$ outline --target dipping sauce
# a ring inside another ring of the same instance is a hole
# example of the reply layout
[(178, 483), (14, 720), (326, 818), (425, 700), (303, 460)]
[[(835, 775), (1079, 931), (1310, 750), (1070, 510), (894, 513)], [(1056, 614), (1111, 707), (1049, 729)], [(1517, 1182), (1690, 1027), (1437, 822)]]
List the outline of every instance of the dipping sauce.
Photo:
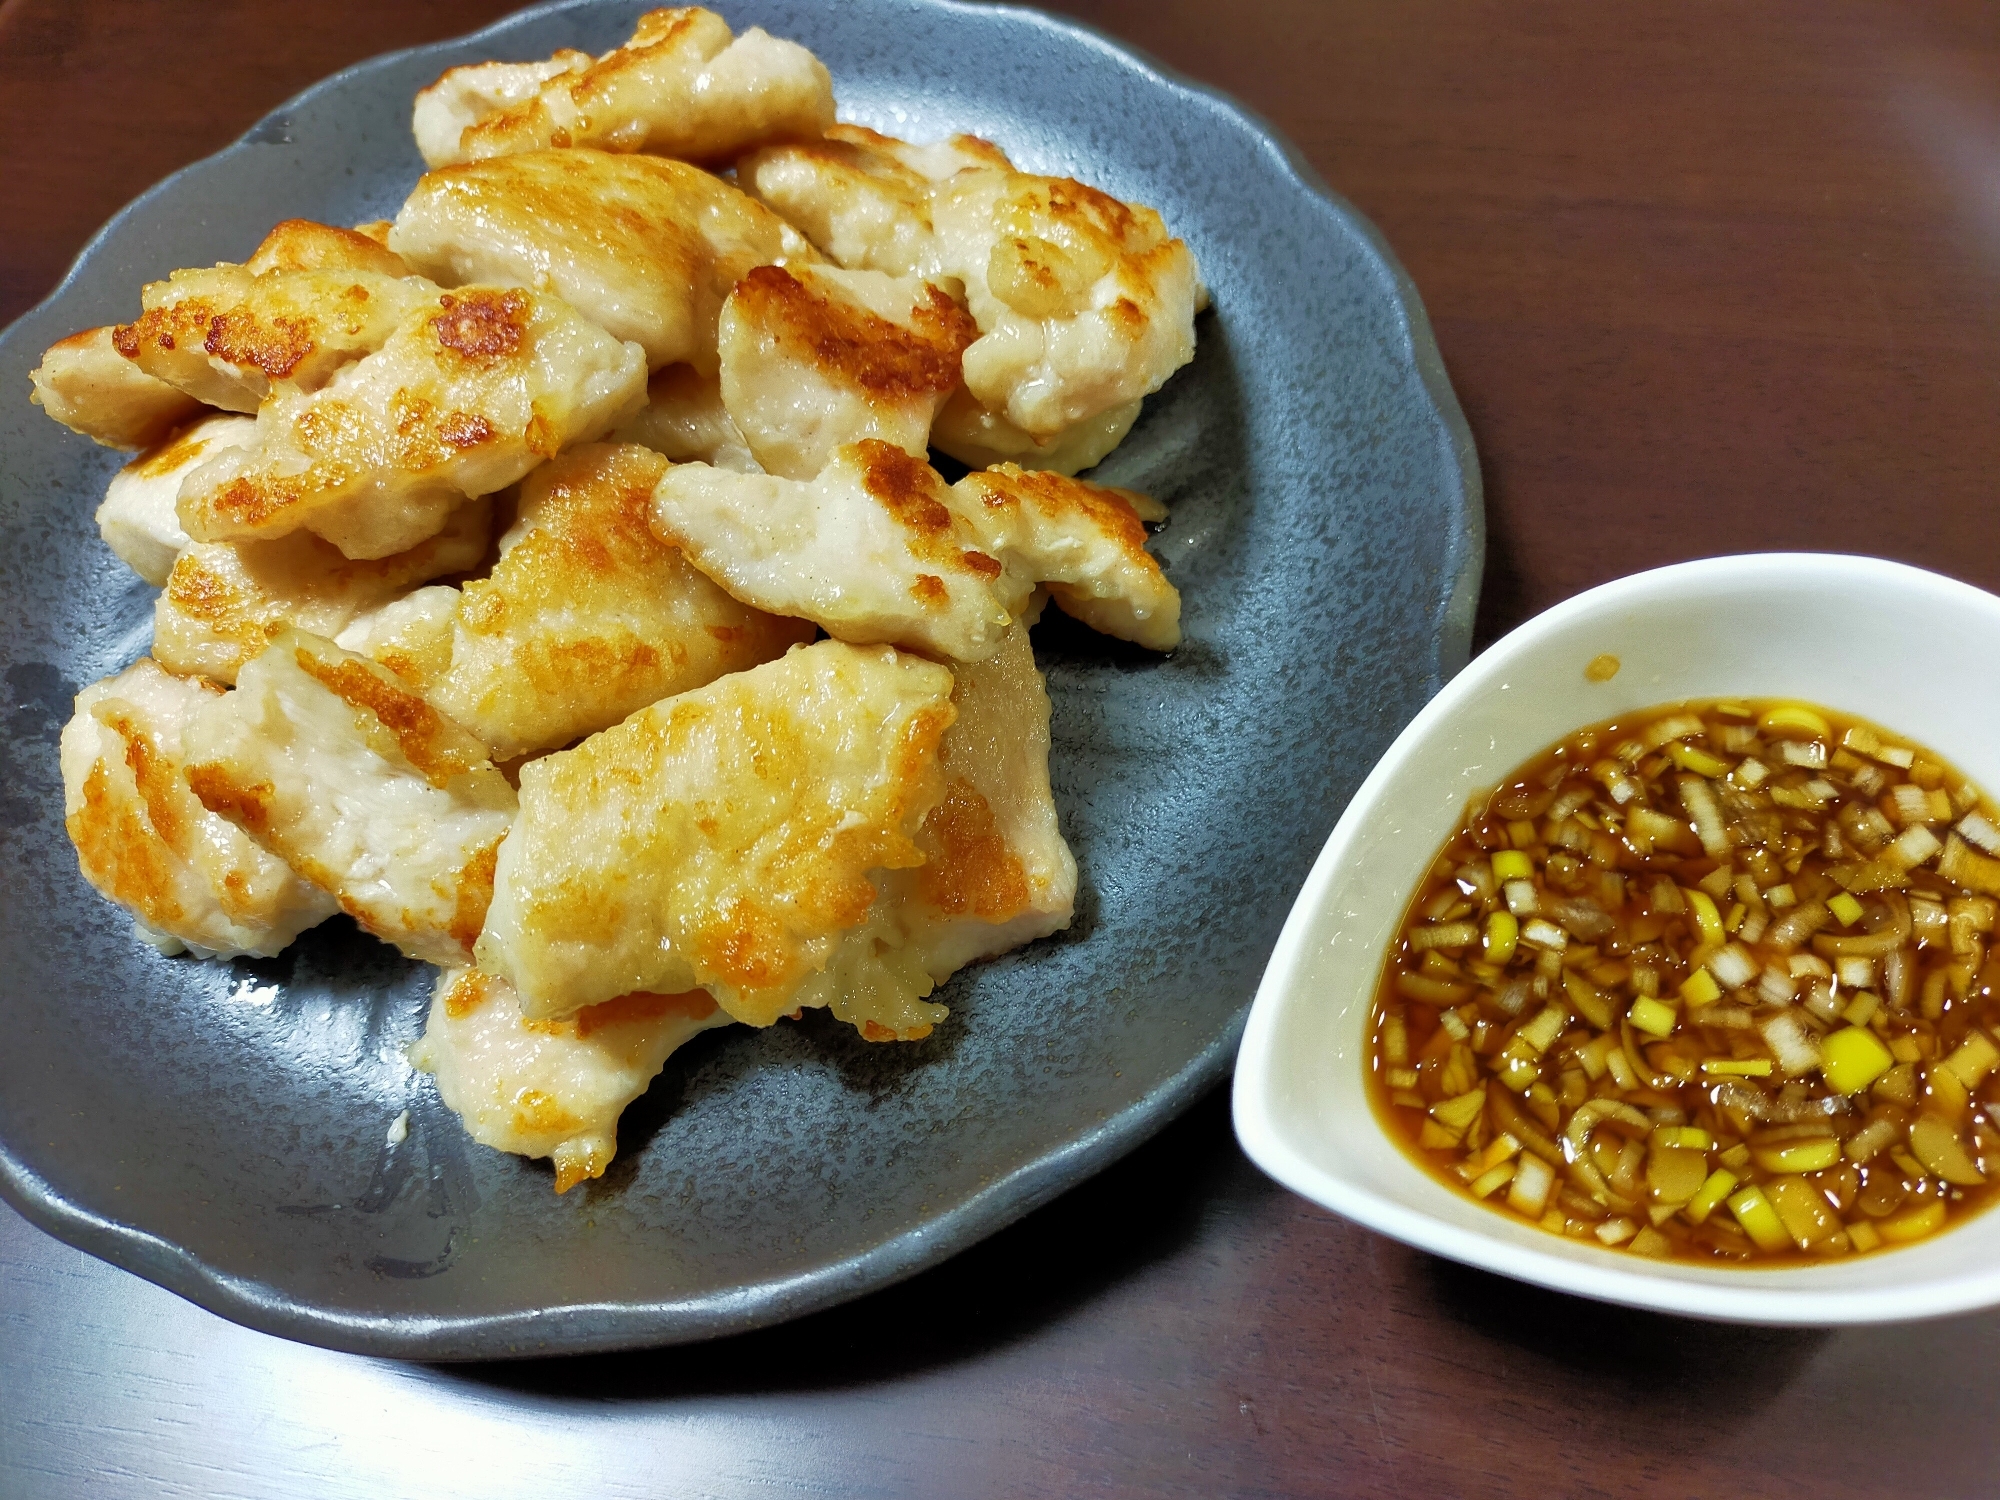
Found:
[(1418, 890), (1386, 966), (1371, 1021), (1370, 1093), (1388, 1132), (1446, 1184), (1546, 1229), (1639, 1254), (1707, 1262), (1791, 1264), (1919, 1241), (1987, 1204), (2000, 1173), (2000, 950), (2000, 817), (1976, 788), (1932, 754), (1854, 717), (1791, 702), (1723, 701), (1669, 705), (1582, 730), (1533, 760), (1469, 812)]

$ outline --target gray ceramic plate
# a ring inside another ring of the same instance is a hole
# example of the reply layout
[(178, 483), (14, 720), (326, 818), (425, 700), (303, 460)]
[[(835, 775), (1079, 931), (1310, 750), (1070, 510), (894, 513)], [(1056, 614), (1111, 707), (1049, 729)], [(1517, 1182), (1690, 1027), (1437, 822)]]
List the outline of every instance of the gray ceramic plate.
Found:
[[(831, 67), (845, 116), (920, 141), (963, 129), (997, 140), (1027, 169), (1076, 176), (1159, 208), (1196, 252), (1213, 297), (1195, 361), (1158, 394), (1100, 477), (1154, 491), (1174, 508), (1158, 549), (1185, 598), (1187, 645), (1164, 661), (1052, 621), (1036, 634), (1054, 700), (1055, 792), (1086, 892), (1072, 931), (956, 979), (950, 1021), (923, 1045), (869, 1046), (827, 1019), (708, 1034), (683, 1052), (625, 1119), (609, 1175), (557, 1199), (546, 1167), (473, 1146), (401, 1054), (420, 1029), (427, 974), (339, 921), (306, 936), (278, 961), (219, 965), (158, 957), (81, 880), (62, 829), (55, 743), (75, 691), (146, 650), (151, 594), (97, 540), (90, 516), (117, 460), (27, 405), (27, 372), (57, 336), (132, 315), (139, 285), (175, 267), (241, 259), (273, 221), (296, 214), (342, 224), (391, 215), (422, 168), (407, 132), (411, 95), (451, 64), (615, 44), (641, 5), (576, 3), (529, 11), (472, 38), (367, 62), (314, 87), (230, 148), (170, 178), (117, 216), (49, 300), (0, 337), (0, 669), (7, 691), (0, 752), (0, 1191), (48, 1231), (242, 1323), (319, 1344), (398, 1357), (466, 1358), (667, 1344), (774, 1323), (910, 1275), (1023, 1214), (1136, 1145), (1226, 1073), (1259, 971), (1309, 861), (1376, 754), (1465, 658), (1483, 544), (1476, 462), (1415, 293), (1374, 231), (1241, 110), (1079, 29), (1029, 12), (914, 0), (723, 0), (728, 19), (802, 40)], [(408, 1108), (409, 1138), (387, 1145), (389, 1122)]]

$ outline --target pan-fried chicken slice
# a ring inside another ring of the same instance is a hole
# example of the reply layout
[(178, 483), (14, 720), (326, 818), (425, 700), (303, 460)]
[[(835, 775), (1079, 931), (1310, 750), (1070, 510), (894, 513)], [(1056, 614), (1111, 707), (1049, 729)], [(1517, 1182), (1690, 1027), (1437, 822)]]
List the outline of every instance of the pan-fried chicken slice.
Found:
[(738, 600), (769, 612), (812, 620), (837, 638), (858, 644), (890, 642), (960, 659), (979, 659), (993, 652), (1011, 620), (999, 563), (981, 550), (978, 535), (953, 509), (951, 490), (928, 465), (885, 442), (869, 439), (835, 450), (825, 469), (812, 481), (739, 474), (692, 463), (669, 468), (655, 492), (653, 529)]
[(678, 363), (659, 370), (649, 381), (646, 405), (611, 435), (614, 441), (636, 443), (656, 451), (676, 463), (699, 462), (747, 473), (762, 471), (723, 404), (718, 376), (704, 375), (687, 363)]
[(981, 405), (1035, 438), (1046, 438), (1145, 397), (1192, 357), (1199, 286), (1194, 256), (1152, 209), (1128, 204), (1073, 180), (994, 170), (962, 173), (939, 185), (930, 198), (940, 271), (960, 278), (982, 335), (964, 354), (965, 387)]
[(686, 360), (713, 371), (717, 314), (731, 287), (752, 267), (787, 259), (818, 259), (808, 243), (781, 218), (721, 179), (683, 162), (586, 150), (548, 150), (440, 169), (421, 178), (391, 230), (390, 245), (414, 267), (446, 287), (474, 281), (531, 287), (556, 294), (615, 336), (641, 344), (652, 368)]
[(956, 280), (982, 335), (965, 353), (963, 374), (974, 406), (956, 410), (944, 436), (966, 457), (1029, 457), (1015, 445), (1052, 446), (1082, 422), (1096, 425), (1072, 439), (1051, 468), (1087, 467), (1076, 455), (1094, 448), (1099, 459), (1123, 432), (1117, 421), (1193, 355), (1193, 316), (1203, 297), (1193, 256), (1152, 209), (1128, 204), (1076, 181), (1016, 172), (997, 150), (968, 136), (922, 148), (847, 126), (823, 142), (767, 148), (740, 162), (737, 177), (843, 267)]
[(185, 479), (177, 511), (188, 535), (205, 542), (278, 537), (304, 529), (327, 539), (350, 558), (379, 558), (410, 549), (439, 531), (462, 500), (498, 491), (568, 445), (598, 436), (628, 417), (644, 399), (646, 359), (638, 345), (620, 343), (556, 297), (525, 290), (473, 287), (437, 295), (413, 311), (378, 350), (346, 368), (319, 392), (280, 391), (258, 414), (255, 441), (203, 464)]
[(911, 887), (901, 907), (906, 930), (923, 953), (931, 977), (940, 983), (959, 968), (1068, 927), (1073, 911), (1078, 869), (1058, 826), (1049, 773), (1051, 704), (1028, 637), (1040, 605), (1025, 612), (992, 659), (957, 667), (953, 702), (958, 714), (939, 749), (947, 791), (916, 836), (926, 863), (894, 877)]
[(412, 274), (409, 266), (387, 248), (382, 234), (370, 232), (386, 226), (368, 225), (348, 229), (303, 219), (289, 219), (276, 224), (242, 267), (256, 276), (269, 271), (363, 271), (394, 277), (406, 277)]
[(104, 895), (131, 911), (140, 936), (169, 954), (191, 949), (203, 956), (276, 955), (302, 931), (334, 913), (334, 901), (197, 801), (185, 778), (182, 733), (197, 712), (221, 695), (214, 686), (170, 675), (146, 657), (124, 672), (84, 689), (59, 742), (67, 825), (85, 878)]
[(331, 638), (365, 615), (430, 579), (475, 568), (486, 554), (491, 535), (491, 501), (483, 499), (464, 503), (450, 515), (443, 530), (405, 552), (374, 560), (350, 561), (331, 544), (304, 531), (269, 541), (188, 544), (176, 561), (155, 604), (154, 655), (173, 672), (197, 673), (232, 684), (243, 664), (260, 653), (287, 627)]
[(1155, 650), (1172, 651), (1180, 642), (1178, 593), (1145, 546), (1147, 535), (1140, 510), (1153, 519), (1164, 519), (1164, 510), (1148, 496), (1004, 463), (994, 469), (968, 474), (953, 490), (959, 509), (990, 554), (1000, 559), (1016, 586), (1045, 584), (1058, 607), (1096, 630)]
[(932, 446), (974, 469), (985, 468), (1004, 462), (1070, 476), (1096, 466), (1122, 442), (1139, 415), (1143, 402), (1137, 399), (1071, 425), (1051, 437), (1035, 438), (1004, 417), (987, 410), (962, 386), (948, 398), (936, 418), (929, 437)]
[(735, 38), (722, 18), (704, 8), (655, 9), (641, 16), (631, 39), (594, 61), (570, 51), (542, 63), (494, 64), (452, 70), (417, 96), (413, 125), (420, 151), (431, 166), (496, 157), (550, 146), (650, 153), (704, 163), (725, 163), (765, 140), (814, 138), (834, 122), (831, 76), (807, 49), (754, 28)]
[(427, 700), (451, 665), (454, 632), (462, 596), (458, 587), (435, 585), (415, 590), (380, 607), (363, 613), (334, 638), (338, 645), (387, 667), (409, 688)]
[(961, 383), (960, 358), (978, 332), (968, 315), (939, 288), (913, 277), (893, 278), (880, 272), (769, 265), (753, 269), (738, 282), (723, 308), (719, 329), (720, 381), (723, 404), (764, 470), (791, 479), (812, 479), (821, 472), (835, 446), (878, 438), (923, 459), (933, 419), (944, 398)]
[(107, 326), (76, 333), (52, 345), (31, 375), (31, 403), (39, 405), (56, 421), (104, 446), (128, 450), (152, 447), (203, 411), (202, 403), (182, 390), (148, 374), (116, 349), (113, 327)]
[(942, 792), (935, 747), (952, 718), (949, 671), (914, 656), (823, 641), (646, 708), (612, 729), (520, 768), (521, 814), (501, 849), (493, 901), (476, 953), (480, 968), (512, 982), (530, 1019), (564, 1015), (635, 989), (665, 993), (705, 987), (733, 1017), (762, 1027), (792, 1009), (797, 989), (831, 957), (843, 931), (864, 922), (875, 896), (868, 872), (910, 866), (921, 857), (910, 837)]
[(553, 1158), (557, 1193), (602, 1174), (616, 1153), (616, 1124), (625, 1107), (644, 1092), (671, 1053), (700, 1032), (732, 1021), (704, 990), (668, 995), (637, 992), (595, 1005), (563, 1020), (524, 1021), (511, 985), (478, 970), (461, 968), (440, 973), (424, 1036), (408, 1052), (413, 1066), (434, 1076), (442, 1102), (458, 1114), (468, 1133), (483, 1146), (527, 1156)]
[(589, 70), (596, 60), (589, 54), (575, 49), (561, 49), (548, 59), (523, 63), (495, 61), (452, 68), (416, 95), (413, 112), (413, 136), (426, 165), (437, 167), (471, 159), (459, 149), (464, 132), (479, 121), (534, 101), (544, 85), (565, 75), (579, 75)]
[(922, 949), (913, 942), (901, 917), (908, 872), (876, 876), (879, 893), (864, 922), (846, 933), (823, 969), (809, 977), (792, 998), (796, 1008), (829, 1008), (835, 1018), (853, 1026), (868, 1041), (922, 1041), (949, 1013), (948, 1007), (928, 1000), (937, 983), (929, 972)]
[(475, 739), (408, 691), (387, 669), (314, 636), (287, 630), (240, 671), (236, 690), (206, 705), (187, 730), (188, 783), (204, 806), (230, 820), (335, 899), (362, 927), (414, 957), (449, 966), (466, 964), (492, 892), (496, 852), (515, 814), (516, 794)]
[(926, 862), (879, 878), (881, 893), (867, 924), (848, 935), (830, 966), (799, 993), (801, 1005), (825, 1004), (870, 1040), (919, 1040), (947, 1013), (925, 997), (960, 968), (1069, 926), (1078, 877), (1075, 862), (1059, 829), (1049, 781), (1050, 704), (1028, 637), (1036, 607), (1009, 631), (998, 652), (986, 661), (955, 665), (952, 701), (958, 715), (939, 745), (946, 792), (915, 836)]
[(103, 541), (151, 586), (163, 587), (177, 558), (191, 544), (175, 514), (179, 487), (186, 474), (224, 448), (242, 446), (254, 431), (254, 420), (246, 416), (218, 413), (195, 421), (132, 460), (111, 481), (95, 517)]
[(450, 663), (427, 697), (478, 737), (499, 761), (558, 746), (617, 723), (647, 704), (772, 659), (814, 635), (810, 623), (768, 615), (737, 602), (648, 529), (654, 487), (669, 465), (659, 455), (639, 446), (590, 445), (568, 451), (524, 480), (519, 516), (488, 579), (467, 583), (454, 625)]
[(380, 347), (400, 321), (437, 294), (434, 285), (408, 274), (348, 269), (251, 271), (247, 265), (225, 265), (176, 271), (142, 290), (142, 316), (113, 330), (115, 348), (143, 371), (210, 405), (233, 411), (255, 412), (277, 387), (309, 391), (324, 385), (337, 370)]
[(930, 198), (933, 185), (966, 170), (1011, 169), (1011, 162), (991, 143), (966, 134), (928, 145), (912, 145), (860, 126), (841, 124), (829, 129), (822, 140), (764, 147), (737, 163), (737, 180), (746, 192), (770, 205), (840, 267), (931, 277), (941, 274), (932, 229)]

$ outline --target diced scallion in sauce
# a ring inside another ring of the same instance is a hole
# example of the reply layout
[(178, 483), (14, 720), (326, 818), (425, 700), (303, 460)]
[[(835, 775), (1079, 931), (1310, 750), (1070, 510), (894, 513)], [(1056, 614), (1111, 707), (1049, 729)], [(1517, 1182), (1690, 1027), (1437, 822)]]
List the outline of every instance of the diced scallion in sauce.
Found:
[(1624, 1253), (1712, 1262), (1793, 1263), (1915, 1243), (1987, 1204), (2000, 1178), (2000, 811), (1938, 757), (1876, 726), (1810, 704), (1734, 701), (1672, 705), (1580, 731), (1531, 762), (1470, 811), (1417, 892), (1385, 969), (1372, 1020), (1371, 1091), (1390, 1133), (1434, 1173), (1494, 1209)]

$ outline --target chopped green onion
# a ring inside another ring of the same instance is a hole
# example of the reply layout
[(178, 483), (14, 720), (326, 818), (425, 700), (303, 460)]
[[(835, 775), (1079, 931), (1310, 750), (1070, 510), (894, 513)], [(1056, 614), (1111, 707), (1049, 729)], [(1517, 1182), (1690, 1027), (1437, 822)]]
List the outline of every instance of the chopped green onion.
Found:
[(1665, 1038), (1671, 1034), (1677, 1022), (1677, 1014), (1674, 1008), (1656, 999), (1641, 997), (1633, 1002), (1628, 1014), (1633, 1026), (1658, 1038)]
[(1741, 1077), (1768, 1077), (1772, 1071), (1772, 1062), (1768, 1059), (1715, 1059), (1705, 1059), (1701, 1065), (1702, 1071), (1712, 1076)]

